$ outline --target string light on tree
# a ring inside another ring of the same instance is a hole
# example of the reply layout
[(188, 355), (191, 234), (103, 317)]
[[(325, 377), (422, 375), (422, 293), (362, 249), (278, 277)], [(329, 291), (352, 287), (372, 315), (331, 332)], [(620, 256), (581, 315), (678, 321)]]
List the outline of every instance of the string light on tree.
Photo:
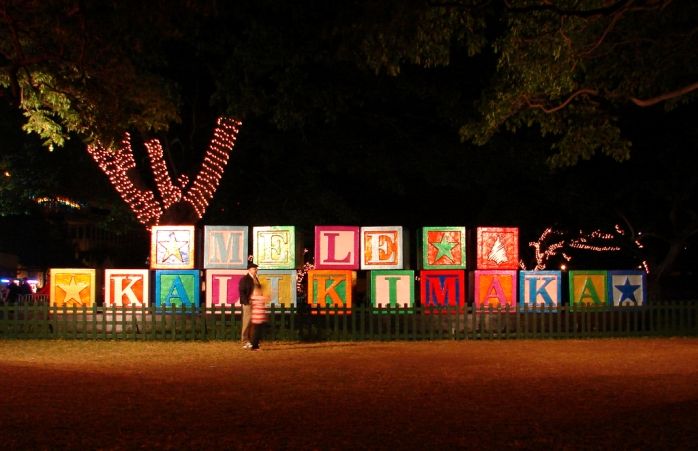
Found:
[(165, 212), (173, 205), (181, 201), (190, 205), (198, 219), (202, 217), (210, 201), (217, 189), (238, 135), (241, 122), (231, 118), (219, 117), (211, 141), (205, 153), (201, 167), (192, 184), (189, 186), (189, 177), (183, 174), (179, 175), (174, 184), (163, 158), (163, 150), (159, 141), (155, 139), (148, 140), (145, 144), (159, 197), (159, 200), (151, 189), (136, 186), (136, 182), (139, 178), (134, 170), (136, 166), (131, 145), (130, 135), (126, 133), (120, 147), (110, 150), (100, 144), (90, 145), (87, 150), (138, 219), (148, 229), (158, 224)]

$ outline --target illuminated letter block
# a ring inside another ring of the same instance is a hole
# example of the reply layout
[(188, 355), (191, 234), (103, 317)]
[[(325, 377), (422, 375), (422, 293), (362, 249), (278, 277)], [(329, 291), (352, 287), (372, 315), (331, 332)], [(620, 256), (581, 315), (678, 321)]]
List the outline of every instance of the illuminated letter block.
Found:
[(253, 227), (253, 251), (255, 262), (259, 265), (260, 269), (294, 269), (296, 266), (296, 256), (297, 250), (296, 245), (295, 226), (270, 226), (266, 227)]
[(401, 226), (388, 226), (384, 227), (361, 227), (361, 269), (366, 270), (388, 269), (395, 270), (400, 270), (404, 268), (403, 253), (403, 230)]
[(638, 306), (643, 305), (646, 297), (646, 275), (644, 271), (634, 270), (617, 270), (617, 271), (608, 271), (609, 298), (614, 306)]
[(263, 293), (270, 298), (270, 304), (290, 306), (296, 306), (297, 298), (297, 282), (298, 274), (296, 270), (259, 270), (258, 277), (262, 286)]
[(105, 295), (104, 306), (129, 307), (147, 307), (149, 303), (149, 270), (143, 269), (105, 269)]
[(476, 270), (474, 273), (474, 301), (475, 307), (479, 309), (486, 308), (497, 308), (514, 313), (516, 312), (517, 278), (517, 271), (513, 270)]
[(347, 226), (315, 226), (315, 269), (349, 269), (354, 270), (359, 268), (359, 227)]
[(374, 308), (381, 306), (404, 307), (410, 308), (400, 311), (406, 313), (414, 307), (414, 271), (410, 270), (386, 270), (384, 271), (371, 271), (369, 276), (371, 301)]
[(519, 249), (519, 232), (518, 228), (510, 227), (477, 227), (477, 253), (476, 268), (482, 270), (514, 270), (518, 269)]
[(312, 305), (318, 305), (322, 307), (330, 307), (337, 305), (347, 307), (351, 307), (352, 295), (353, 271), (349, 270), (310, 270), (308, 273), (308, 303)]
[(159, 270), (155, 272), (155, 305), (159, 308), (172, 306), (190, 308), (199, 306), (200, 289), (199, 270)]
[(204, 258), (203, 267), (207, 269), (246, 269), (249, 248), (248, 239), (248, 226), (204, 226)]
[(421, 305), (424, 307), (429, 306), (464, 306), (466, 301), (465, 280), (465, 272), (461, 270), (424, 270), (420, 272)]
[(422, 230), (422, 269), (466, 269), (466, 231), (465, 227), (424, 227)]
[(606, 271), (569, 271), (569, 300), (570, 306), (578, 305), (595, 306), (601, 306), (608, 305), (608, 276)]
[(206, 271), (206, 285), (205, 298), (207, 307), (231, 307), (236, 304), (239, 305), (239, 281), (247, 274), (247, 270), (226, 270), (210, 269)]
[(95, 295), (96, 273), (95, 269), (50, 268), (50, 303), (55, 306), (78, 307), (84, 306), (89, 307), (95, 303)]
[(521, 307), (528, 306), (529, 309), (546, 307), (546, 309), (557, 308), (562, 303), (562, 275), (561, 271), (521, 271), (519, 274), (519, 283), (520, 303)]
[(153, 226), (151, 232), (151, 242), (150, 269), (189, 269), (194, 268), (195, 264), (194, 256), (195, 244), (195, 230), (194, 226)]

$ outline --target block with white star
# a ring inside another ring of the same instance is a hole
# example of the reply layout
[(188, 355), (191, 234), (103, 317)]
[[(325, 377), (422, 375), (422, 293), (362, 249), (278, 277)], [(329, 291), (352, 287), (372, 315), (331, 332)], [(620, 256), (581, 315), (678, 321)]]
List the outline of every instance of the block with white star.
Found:
[(50, 303), (55, 306), (78, 307), (91, 307), (95, 302), (96, 269), (72, 268), (50, 268)]
[(361, 269), (366, 270), (400, 270), (405, 268), (404, 255), (404, 239), (403, 228), (400, 226), (374, 226), (370, 227), (361, 227)]
[(461, 226), (453, 227), (426, 227), (422, 228), (421, 242), (421, 254), (418, 256), (421, 264), (421, 269), (466, 269), (466, 228)]
[(644, 271), (638, 270), (614, 270), (608, 272), (609, 299), (612, 301), (612, 305), (617, 307), (630, 306), (639, 306), (644, 305), (646, 297), (646, 275)]
[(183, 225), (179, 226), (153, 226), (151, 230), (151, 242), (150, 265), (150, 269), (191, 269), (195, 267), (195, 227), (192, 225)]

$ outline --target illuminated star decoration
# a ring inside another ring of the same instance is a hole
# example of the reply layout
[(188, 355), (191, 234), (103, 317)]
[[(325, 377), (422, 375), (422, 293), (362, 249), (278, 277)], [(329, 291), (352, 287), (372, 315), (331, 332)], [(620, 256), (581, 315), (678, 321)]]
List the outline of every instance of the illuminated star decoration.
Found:
[(444, 233), (440, 242), (431, 242), (430, 244), (437, 248), (438, 252), (434, 260), (435, 263), (442, 257), (446, 257), (452, 262), (454, 262), (452, 251), (458, 244), (457, 242), (448, 241), (447, 233)]
[(621, 297), (619, 301), (619, 304), (623, 305), (623, 301), (627, 299), (631, 301), (635, 304), (637, 304), (637, 300), (635, 296), (635, 291), (642, 285), (637, 285), (631, 284), (627, 277), (623, 285), (615, 285), (615, 288), (621, 292)]
[(64, 299), (64, 304), (67, 304), (72, 301), (75, 304), (80, 305), (84, 305), (80, 296), (80, 292), (90, 285), (84, 282), (76, 282), (74, 276), (71, 276), (69, 284), (62, 283), (56, 284), (59, 288), (63, 290), (65, 294)]
[(188, 252), (182, 253), (182, 249), (188, 246), (189, 241), (178, 241), (175, 232), (171, 232), (169, 235), (169, 240), (158, 241), (158, 245), (164, 249), (163, 257), (160, 261), (160, 263), (164, 263), (171, 257), (173, 257), (182, 263), (185, 263), (184, 260), (188, 254)]
[(149, 229), (158, 223), (165, 210), (173, 204), (180, 201), (190, 204), (199, 219), (203, 216), (210, 200), (215, 193), (228, 161), (230, 153), (234, 146), (241, 122), (231, 118), (223, 117), (217, 119), (217, 127), (206, 151), (200, 170), (191, 183), (188, 176), (181, 174), (174, 183), (163, 158), (163, 150), (158, 140), (152, 139), (145, 143), (159, 198), (155, 195), (154, 191), (143, 187), (137, 181), (136, 166), (130, 141), (130, 136), (127, 132), (119, 148), (106, 148), (100, 144), (89, 145), (86, 149), (109, 179), (112, 185), (136, 216), (138, 220)]

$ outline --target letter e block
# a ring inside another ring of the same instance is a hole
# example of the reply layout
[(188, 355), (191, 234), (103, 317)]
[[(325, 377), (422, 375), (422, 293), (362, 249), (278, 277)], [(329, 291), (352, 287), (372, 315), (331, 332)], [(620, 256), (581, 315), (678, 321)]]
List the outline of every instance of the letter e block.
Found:
[(398, 270), (404, 269), (404, 244), (403, 230), (401, 226), (387, 226), (383, 227), (361, 227), (361, 269), (366, 270), (377, 270), (381, 269)]
[(266, 226), (262, 227), (253, 227), (253, 251), (255, 262), (259, 265), (260, 269), (295, 269), (297, 258), (296, 235), (294, 226)]

